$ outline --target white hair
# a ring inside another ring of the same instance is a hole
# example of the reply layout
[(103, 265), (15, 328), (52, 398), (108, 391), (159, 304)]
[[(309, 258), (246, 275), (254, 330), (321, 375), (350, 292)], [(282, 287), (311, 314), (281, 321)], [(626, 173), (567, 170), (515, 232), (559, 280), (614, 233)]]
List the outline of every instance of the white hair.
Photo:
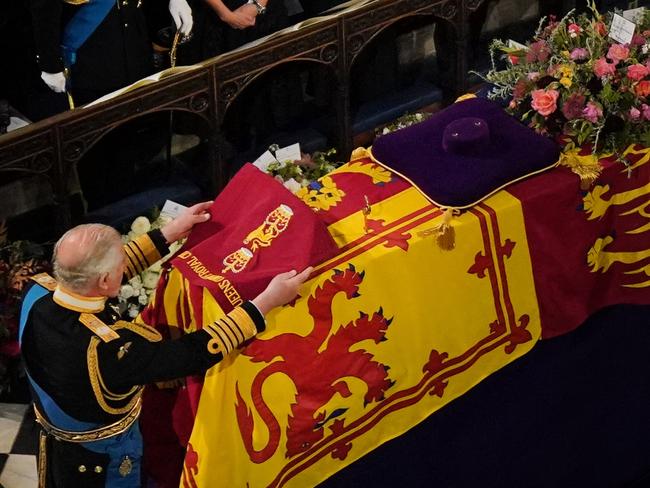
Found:
[[(58, 282), (73, 291), (85, 294), (102, 274), (114, 271), (124, 259), (123, 255), (121, 238), (118, 232), (111, 227), (100, 224), (84, 224), (73, 228), (66, 232), (56, 243), (53, 254), (53, 273)], [(73, 255), (73, 259), (66, 258), (63, 263), (58, 254), (62, 246), (70, 246), (71, 244), (77, 248)]]

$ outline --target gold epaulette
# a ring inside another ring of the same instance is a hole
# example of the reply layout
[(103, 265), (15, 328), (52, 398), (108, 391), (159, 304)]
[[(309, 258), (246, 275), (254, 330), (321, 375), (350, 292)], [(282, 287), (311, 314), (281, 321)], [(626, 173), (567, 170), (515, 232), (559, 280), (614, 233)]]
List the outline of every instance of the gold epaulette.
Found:
[(30, 279), (36, 282), (36, 283), (50, 291), (54, 291), (57, 286), (57, 281), (51, 276), (47, 273), (40, 273), (31, 277)]
[(79, 317), (79, 321), (103, 341), (107, 343), (120, 337), (114, 330), (95, 315), (88, 313), (81, 313)]

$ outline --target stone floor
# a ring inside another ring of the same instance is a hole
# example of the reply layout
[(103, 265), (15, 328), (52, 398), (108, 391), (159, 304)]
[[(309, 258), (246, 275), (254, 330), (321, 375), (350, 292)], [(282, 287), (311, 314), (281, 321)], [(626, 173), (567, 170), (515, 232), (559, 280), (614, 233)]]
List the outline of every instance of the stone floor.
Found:
[(34, 420), (33, 410), (27, 404), (18, 404), (0, 403), (0, 488), (36, 488), (38, 483), (36, 457), (38, 442), (38, 427)]

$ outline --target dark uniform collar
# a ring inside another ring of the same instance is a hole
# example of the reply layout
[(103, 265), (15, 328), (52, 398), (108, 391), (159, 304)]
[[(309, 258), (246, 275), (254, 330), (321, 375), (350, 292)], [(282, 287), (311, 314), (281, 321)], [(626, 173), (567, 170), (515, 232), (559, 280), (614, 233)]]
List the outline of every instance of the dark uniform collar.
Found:
[(106, 297), (93, 297), (81, 295), (64, 288), (59, 284), (54, 291), (53, 298), (54, 302), (63, 307), (77, 312), (86, 313), (92, 313), (90, 314), (101, 312), (105, 308)]

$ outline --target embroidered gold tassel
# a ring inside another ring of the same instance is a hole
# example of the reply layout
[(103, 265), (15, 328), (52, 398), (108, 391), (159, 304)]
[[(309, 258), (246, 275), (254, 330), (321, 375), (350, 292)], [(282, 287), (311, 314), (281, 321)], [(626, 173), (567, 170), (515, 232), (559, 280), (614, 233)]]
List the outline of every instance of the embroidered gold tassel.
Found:
[(602, 171), (602, 168), (597, 157), (593, 154), (581, 155), (579, 154), (577, 148), (561, 153), (560, 160), (560, 165), (570, 168), (572, 172), (580, 178), (580, 186), (581, 190), (589, 190), (593, 184), (600, 175)]
[(435, 237), (437, 245), (443, 250), (447, 250), (448, 251), (454, 249), (455, 245), (455, 230), (451, 224), (454, 212), (453, 209), (446, 209), (443, 214), (443, 222), (438, 225), (435, 229)]
[(592, 166), (576, 166), (572, 168), (573, 172), (579, 176), (580, 180), (580, 190), (589, 190), (600, 175), (602, 168), (599, 166), (596, 167)]

